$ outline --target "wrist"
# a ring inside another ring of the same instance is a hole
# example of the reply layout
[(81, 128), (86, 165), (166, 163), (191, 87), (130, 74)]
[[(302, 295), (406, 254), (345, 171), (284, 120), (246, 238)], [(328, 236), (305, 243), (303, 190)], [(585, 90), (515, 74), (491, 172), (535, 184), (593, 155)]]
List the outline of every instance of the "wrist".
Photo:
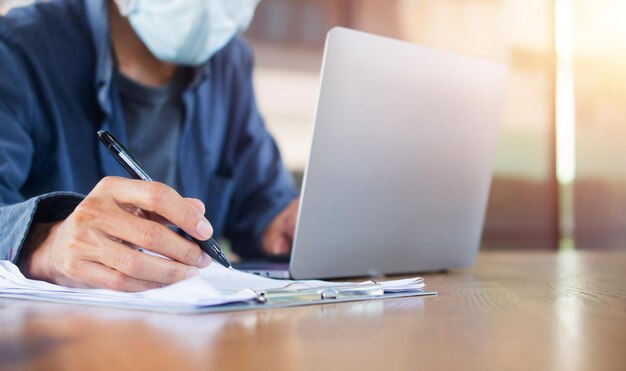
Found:
[(47, 280), (50, 276), (48, 267), (49, 260), (47, 257), (48, 248), (53, 241), (56, 228), (60, 222), (54, 222), (52, 223), (34, 223), (31, 227), (28, 233), (16, 264), (24, 275), (28, 278), (40, 280)]

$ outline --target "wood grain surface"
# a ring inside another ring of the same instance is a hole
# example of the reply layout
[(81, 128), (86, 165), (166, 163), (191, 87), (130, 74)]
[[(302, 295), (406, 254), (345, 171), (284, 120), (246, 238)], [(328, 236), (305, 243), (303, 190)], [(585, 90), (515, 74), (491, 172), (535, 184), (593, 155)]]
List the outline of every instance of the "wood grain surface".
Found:
[(0, 369), (8, 370), (293, 370), (626, 370), (626, 252), (494, 252), (482, 253), (473, 268), (425, 276), (427, 287), (439, 291), (439, 296), (256, 311), (199, 315), (174, 315), (12, 300), (0, 300)]

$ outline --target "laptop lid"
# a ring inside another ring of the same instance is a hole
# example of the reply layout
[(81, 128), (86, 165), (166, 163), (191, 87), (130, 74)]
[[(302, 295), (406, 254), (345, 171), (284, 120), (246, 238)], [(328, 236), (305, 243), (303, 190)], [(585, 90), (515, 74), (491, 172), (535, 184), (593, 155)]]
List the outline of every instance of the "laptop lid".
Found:
[(290, 265), (291, 276), (298, 279), (343, 277), (428, 271), (468, 266), (473, 263), (479, 246), (490, 184), (507, 69), (502, 65), (342, 28), (334, 28), (328, 33), (322, 69), (322, 78), (310, 158), (305, 174), (301, 203)]

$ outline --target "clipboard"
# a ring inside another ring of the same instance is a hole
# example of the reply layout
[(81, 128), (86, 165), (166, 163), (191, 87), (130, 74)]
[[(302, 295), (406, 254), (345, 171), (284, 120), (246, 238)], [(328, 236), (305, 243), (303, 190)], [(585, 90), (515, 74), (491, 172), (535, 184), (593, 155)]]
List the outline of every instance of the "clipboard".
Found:
[(437, 295), (435, 291), (425, 291), (425, 284), (423, 279), (419, 277), (379, 282), (369, 281), (358, 283), (353, 282), (301, 281), (282, 282), (254, 276), (239, 272), (232, 272), (218, 265), (213, 265), (213, 271), (205, 271), (209, 277), (196, 276), (164, 288), (149, 290), (144, 294), (117, 292), (108, 290), (71, 288), (25, 278), (12, 262), (0, 260), (0, 298), (30, 300), (141, 310), (149, 311), (186, 314), (267, 309), (311, 305), (318, 305), (348, 302), (418, 296)]
[(246, 289), (256, 294), (256, 300), (252, 301), (233, 303), (203, 308), (194, 311), (194, 313), (204, 313), (270, 309), (295, 307), (299, 306), (322, 305), (340, 303), (413, 297), (430, 296), (438, 296), (437, 291), (426, 291), (421, 288), (412, 288), (409, 284), (401, 290), (386, 291), (382, 284), (372, 281), (348, 284), (342, 286), (316, 287), (298, 287), (298, 282), (288, 285), (281, 289), (261, 290)]

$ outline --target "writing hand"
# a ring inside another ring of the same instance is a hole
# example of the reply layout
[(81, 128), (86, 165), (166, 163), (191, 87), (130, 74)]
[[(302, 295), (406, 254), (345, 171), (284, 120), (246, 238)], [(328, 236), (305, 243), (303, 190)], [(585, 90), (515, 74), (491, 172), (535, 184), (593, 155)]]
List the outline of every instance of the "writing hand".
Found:
[[(66, 219), (60, 222), (34, 225), (31, 229), (18, 262), (21, 269), (29, 277), (72, 287), (104, 288), (122, 291), (139, 291), (173, 283), (197, 274), (199, 268), (207, 267), (212, 260), (197, 245), (170, 230), (166, 225), (175, 225), (199, 240), (208, 240), (213, 232), (211, 225), (204, 217), (204, 206), (200, 200), (183, 198), (173, 189), (164, 184), (116, 177), (104, 177)], [(152, 251), (172, 259), (168, 260), (136, 251), (127, 245), (132, 245)]]

